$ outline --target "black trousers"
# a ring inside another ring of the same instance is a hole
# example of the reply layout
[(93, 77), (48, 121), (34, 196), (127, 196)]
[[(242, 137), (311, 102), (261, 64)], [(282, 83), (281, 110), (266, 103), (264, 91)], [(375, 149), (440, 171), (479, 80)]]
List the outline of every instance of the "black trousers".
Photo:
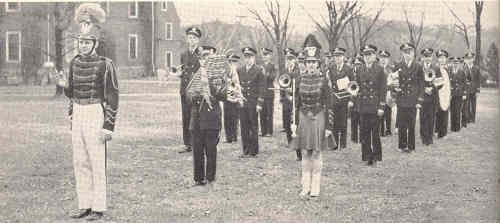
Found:
[(360, 122), (360, 113), (357, 111), (352, 110), (350, 111), (351, 123), (351, 140), (356, 143), (358, 143), (359, 128)]
[(463, 127), (467, 127), (467, 123), (469, 122), (470, 116), (470, 99), (468, 94), (467, 97), (462, 103), (462, 109), (461, 114), (462, 112), (461, 122), (461, 126)]
[(476, 119), (476, 93), (472, 93), (474, 94), (469, 94), (470, 104), (469, 122), (474, 123), (475, 123)]
[(436, 110), (436, 131), (438, 134), (437, 139), (441, 138), (447, 135), (449, 114), (448, 110), (444, 111), (443, 112), (439, 106), (437, 106)]
[(462, 96), (452, 96), (451, 102), (450, 105), (450, 129), (452, 132), (456, 132), (460, 131), (461, 125), (461, 113), (462, 99), (463, 101)]
[(187, 146), (191, 146), (191, 133), (189, 129), (190, 122), (191, 116), (191, 107), (192, 107), (187, 101), (187, 100), (186, 96), (181, 94), (181, 98), (182, 118), (183, 138), (184, 145)]
[[(287, 102), (283, 102), (282, 105), (282, 113), (283, 127), (285, 131), (288, 144), (290, 144), (292, 140), (291, 122), (292, 120), (292, 106), (291, 104)], [(301, 159), (302, 157), (301, 150), (296, 150), (296, 152), (297, 158)]]
[(416, 111), (416, 107), (398, 107), (398, 111), (399, 119), (398, 127), (399, 131), (398, 136), (398, 145), (400, 149), (404, 149), (408, 148), (410, 150), (415, 150), (415, 133)]
[(395, 128), (398, 128), (399, 129), (400, 118), (399, 107), (396, 107), (396, 117), (395, 124)]
[(422, 107), (419, 112), (420, 120), (420, 135), (422, 142), (424, 145), (428, 145), (433, 143), (434, 126), (435, 110), (435, 103), (431, 101), (432, 102), (426, 102), (422, 103)]
[(219, 141), (219, 130), (192, 130), (193, 142), (192, 141), (193, 149), (193, 155), (194, 177), (194, 181), (201, 182), (206, 180), (211, 181), (215, 180), (216, 171), (217, 149), (217, 145)]
[(380, 127), (380, 135), (384, 136), (386, 132), (389, 133), (391, 132), (392, 114), (392, 107), (385, 105), (384, 108), (384, 114), (381, 118)]
[(382, 161), (382, 150), (379, 132), (379, 124), (380, 118), (375, 114), (360, 114), (360, 123), (361, 135), (360, 133), (362, 148), (362, 160), (365, 161), (373, 160)]
[(347, 142), (346, 137), (347, 139), (347, 123), (348, 109), (347, 102), (336, 103), (334, 110), (334, 118), (333, 131), (332, 133), (334, 137), (339, 148), (346, 148)]
[(274, 97), (265, 97), (264, 100), (262, 110), (260, 113), (260, 121), (261, 133), (262, 135), (273, 134), (273, 121), (274, 101)]
[(224, 102), (224, 128), (227, 142), (232, 142), (237, 141), (237, 135), (238, 131), (237, 129), (239, 117), (238, 104), (229, 102), (225, 101), (227, 102)]
[(258, 115), (256, 109), (256, 104), (251, 104), (246, 106), (240, 109), (240, 126), (243, 149), (243, 155), (257, 155), (259, 151), (258, 138)]

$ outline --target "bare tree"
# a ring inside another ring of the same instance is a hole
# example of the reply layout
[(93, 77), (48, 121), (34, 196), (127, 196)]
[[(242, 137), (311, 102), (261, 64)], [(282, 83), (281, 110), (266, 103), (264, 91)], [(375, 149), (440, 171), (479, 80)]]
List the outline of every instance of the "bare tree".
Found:
[(406, 9), (403, 9), (403, 11), (406, 21), (408, 29), (409, 38), (409, 42), (415, 46), (414, 53), (415, 51), (415, 55), (417, 55), (417, 51), (420, 43), (421, 43), (423, 34), (424, 22), (424, 14), (422, 11), (421, 16), (420, 23), (418, 26), (410, 22), (408, 18), (408, 13)]
[[(392, 24), (392, 21), (386, 21), (381, 25), (376, 25), (379, 21), (381, 15), (384, 10), (384, 3), (382, 3), (374, 16), (375, 17), (369, 17), (360, 12), (360, 13), (353, 18), (349, 23), (350, 27), (350, 35), (353, 52), (354, 53), (358, 52), (361, 46), (365, 45), (374, 35), (382, 30), (388, 26)], [(347, 34), (343, 39), (347, 46), (349, 46), (347, 39)]]
[[(54, 19), (54, 33), (55, 55), (54, 57), (55, 61), (55, 67), (58, 71), (63, 69), (64, 57), (66, 53), (64, 51), (65, 43), (64, 32), (70, 27), (76, 5), (76, 3), (72, 2), (54, 2), (52, 6), (51, 14)], [(62, 95), (63, 89), (56, 85), (56, 92), (54, 96), (55, 97)]]
[[(263, 15), (256, 10), (247, 7), (248, 11), (253, 15), (254, 19), (258, 21), (262, 26), (274, 44), (278, 57), (278, 73), (281, 73), (284, 67), (284, 60), (283, 49), (285, 48), (288, 41), (288, 37), (290, 32), (288, 21), (291, 10), (290, 0), (288, 2), (288, 7), (281, 7), (279, 0), (266, 0), (265, 3), (267, 15), (271, 18), (271, 23), (264, 19)], [(285, 9), (285, 13), (282, 16), (282, 10)]]
[(482, 1), (476, 1), (474, 2), (475, 6), (475, 21), (476, 41), (476, 50), (475, 48), (476, 55), (475, 59), (474, 64), (479, 65), (481, 65), (482, 61), (481, 48), (481, 16), (483, 8), (484, 2), (484, 1), (480, 0)]
[(346, 25), (358, 15), (362, 7), (357, 0), (353, 0), (342, 3), (327, 0), (325, 3), (327, 7), (328, 13), (328, 22), (322, 15), (321, 18), (322, 24), (314, 18), (310, 13), (305, 10), (304, 6), (301, 5), (302, 9), (306, 12), (317, 28), (319, 30), (323, 33), (324, 37), (328, 40), (329, 48), (331, 50), (338, 46), (337, 45), (345, 29)]
[(455, 18), (456, 22), (455, 27), (456, 30), (455, 31), (463, 37), (468, 50), (469, 49), (470, 49), (469, 27), (463, 21), (449, 5), (445, 2), (444, 3), (448, 9), (451, 15)]

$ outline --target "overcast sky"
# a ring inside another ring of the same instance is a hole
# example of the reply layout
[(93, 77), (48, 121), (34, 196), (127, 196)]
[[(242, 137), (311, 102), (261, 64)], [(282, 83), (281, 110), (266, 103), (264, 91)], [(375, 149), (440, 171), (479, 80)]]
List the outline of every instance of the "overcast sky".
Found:
[[(174, 2), (181, 20), (181, 25), (199, 24), (217, 19), (225, 22), (236, 23), (239, 17), (242, 24), (257, 25), (256, 21), (251, 16), (246, 7), (254, 8), (263, 13), (265, 9), (264, 0), (253, 1), (237, 0), (176, 0)], [(456, 21), (450, 14), (443, 1), (431, 1), (387, 0), (385, 3), (385, 9), (381, 17), (386, 20), (397, 20), (404, 21), (403, 8), (408, 8), (409, 20), (418, 24), (422, 11), (424, 14), (424, 25), (437, 24), (451, 24)], [(294, 27), (295, 31), (309, 32), (314, 30), (314, 24), (306, 13), (312, 14), (317, 20), (321, 20), (320, 14), (326, 16), (327, 10), (324, 1), (316, 0), (291, 0), (291, 7), (290, 22)], [(466, 24), (473, 25), (474, 21), (473, 13), (475, 9), (473, 1), (453, 1), (447, 0), (448, 5), (461, 17)], [(494, 26), (498, 26), (498, 1), (485, 1), (481, 22), (484, 28), (489, 28)], [(383, 1), (375, 0), (363, 1), (365, 11), (369, 13), (374, 13), (380, 6)], [(280, 0), (280, 4), (286, 7), (288, 4), (288, 0)]]

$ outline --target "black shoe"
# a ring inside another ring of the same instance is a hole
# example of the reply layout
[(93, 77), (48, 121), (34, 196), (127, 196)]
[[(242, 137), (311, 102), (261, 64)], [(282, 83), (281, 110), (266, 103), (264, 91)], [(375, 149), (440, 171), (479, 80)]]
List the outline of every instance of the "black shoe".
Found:
[(203, 186), (207, 184), (203, 181), (195, 181), (195, 184), (194, 182), (193, 187), (199, 186)]
[(369, 160), (368, 160), (367, 164), (368, 166), (372, 166), (374, 163), (375, 162), (371, 159)]
[(102, 212), (98, 212), (92, 211), (90, 215), (85, 219), (88, 221), (95, 221), (101, 219), (103, 217), (103, 213)]
[(385, 135), (390, 136), (392, 135), (391, 131), (389, 130), (387, 130), (385, 134)]
[(77, 219), (82, 218), (87, 216), (91, 213), (91, 209), (89, 208), (87, 209), (81, 209), (75, 210), (70, 213), (70, 217), (73, 218)]
[(187, 146), (184, 148), (185, 149), (178, 152), (179, 153), (183, 153), (192, 152), (192, 150), (191, 146)]
[(297, 157), (296, 160), (297, 161), (302, 161), (302, 158), (301, 157)]
[(288, 131), (284, 129), (279, 132), (284, 132)]

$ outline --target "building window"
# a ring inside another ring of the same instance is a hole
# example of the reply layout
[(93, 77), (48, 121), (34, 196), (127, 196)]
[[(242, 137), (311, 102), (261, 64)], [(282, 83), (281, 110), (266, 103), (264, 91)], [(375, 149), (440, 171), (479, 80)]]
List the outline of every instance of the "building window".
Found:
[(172, 40), (172, 34), (173, 34), (172, 30), (173, 28), (172, 23), (165, 23), (165, 39), (168, 40)]
[(138, 18), (138, 2), (136, 1), (132, 2), (130, 2), (129, 5), (129, 18)]
[(166, 12), (167, 10), (167, 1), (162, 1), (161, 4), (161, 10)]
[(110, 4), (109, 0), (108, 1), (100, 2), (101, 6), (105, 11), (108, 15), (110, 12)]
[(18, 2), (8, 2), (4, 3), (6, 4), (6, 11), (9, 12), (15, 12), (20, 10), (20, 3)]
[(137, 59), (138, 39), (137, 35), (135, 34), (129, 34), (129, 58), (132, 59)]
[(6, 55), (7, 62), (20, 62), (21, 58), (21, 33), (19, 32), (7, 32), (6, 45)]
[(172, 52), (170, 51), (166, 51), (165, 54), (165, 67), (168, 68), (172, 67)]

